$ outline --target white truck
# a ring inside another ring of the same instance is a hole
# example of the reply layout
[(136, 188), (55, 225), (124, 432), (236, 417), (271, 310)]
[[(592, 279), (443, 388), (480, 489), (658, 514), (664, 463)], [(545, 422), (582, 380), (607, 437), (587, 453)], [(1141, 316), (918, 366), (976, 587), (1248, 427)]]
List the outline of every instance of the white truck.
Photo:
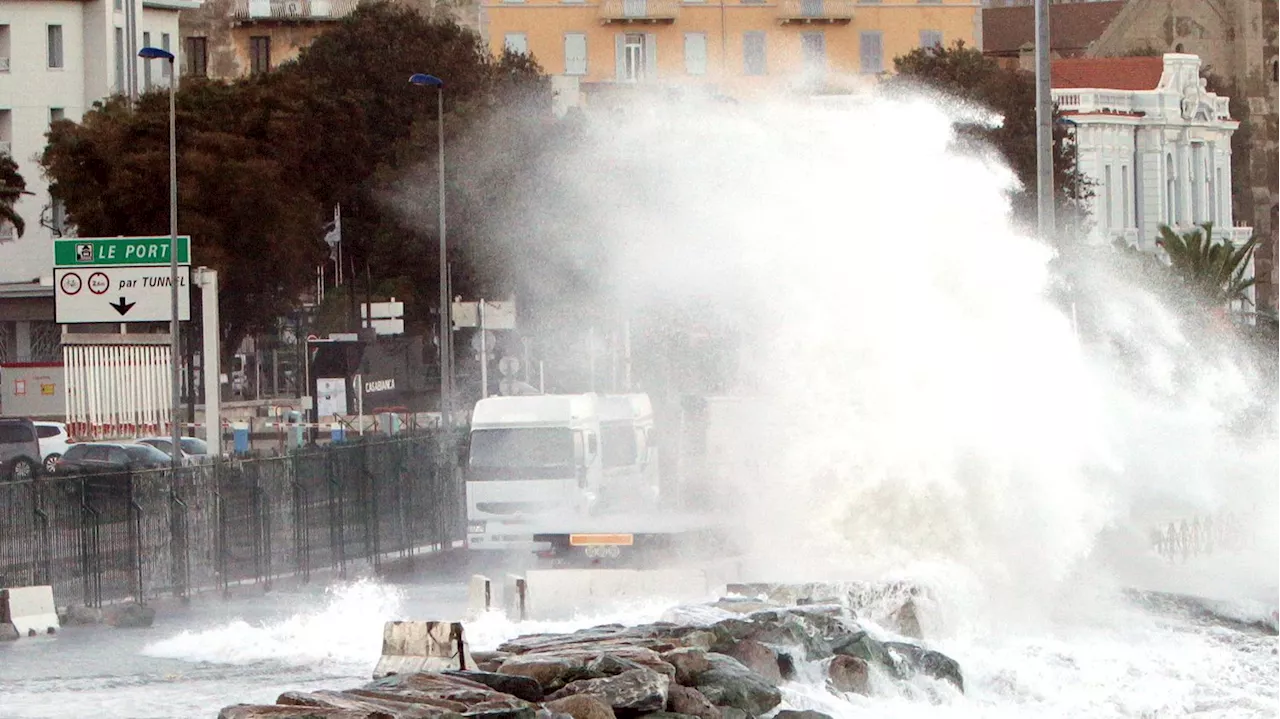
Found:
[(661, 510), (652, 403), (646, 395), (606, 396), (587, 394), (495, 397), (480, 400), (473, 411), (466, 479), (468, 548), (475, 550), (531, 551), (557, 565), (585, 559), (595, 564), (615, 560), (624, 561), (669, 548), (675, 542), (708, 530), (714, 524), (707, 516)]

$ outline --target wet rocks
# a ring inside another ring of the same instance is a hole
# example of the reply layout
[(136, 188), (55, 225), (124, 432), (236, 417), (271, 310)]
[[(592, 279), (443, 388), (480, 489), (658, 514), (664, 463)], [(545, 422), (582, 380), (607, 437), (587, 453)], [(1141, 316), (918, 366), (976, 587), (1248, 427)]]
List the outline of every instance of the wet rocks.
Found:
[(544, 705), (547, 710), (570, 716), (574, 719), (615, 719), (615, 712), (611, 706), (598, 698), (585, 694), (577, 694), (568, 696), (548, 702)]
[(607, 704), (616, 712), (621, 711), (633, 714), (640, 714), (664, 710), (666, 706), (670, 677), (644, 668), (626, 670), (616, 675), (598, 679), (573, 681), (550, 697), (554, 699), (583, 694), (597, 698)]
[(80, 605), (72, 605), (65, 608), (59, 615), (60, 624), (64, 626), (79, 626), (101, 624), (104, 620), (103, 611), (99, 608)]
[(667, 708), (670, 712), (695, 717), (699, 719), (722, 719), (722, 710), (710, 702), (705, 695), (696, 689), (677, 684), (673, 684), (669, 687)]
[(782, 682), (782, 678), (777, 654), (770, 648), (752, 639), (743, 639), (727, 649), (726, 654), (735, 659), (750, 670), (776, 686)]
[(737, 708), (752, 716), (759, 716), (768, 712), (781, 703), (781, 693), (770, 682), (731, 657), (711, 652), (707, 657), (713, 668), (697, 676), (696, 688), (715, 705)]
[(917, 645), (898, 642), (884, 643), (885, 648), (902, 658), (909, 671), (922, 673), (933, 678), (949, 682), (962, 692), (965, 688), (959, 664), (952, 659), (938, 652), (926, 649)]
[(153, 625), (155, 617), (155, 609), (138, 603), (128, 603), (120, 605), (113, 606), (103, 611), (104, 620), (108, 625), (118, 628), (147, 628)]
[(660, 656), (661, 660), (674, 668), (674, 678), (678, 684), (687, 686), (694, 684), (698, 675), (711, 669), (711, 665), (707, 658), (705, 649), (697, 647), (686, 647), (665, 652)]
[(544, 697), (544, 691), (542, 685), (537, 681), (531, 678), (514, 674), (503, 674), (495, 672), (481, 671), (463, 671), (447, 670), (440, 673), (447, 676), (469, 680), (486, 686), (496, 691), (514, 696), (520, 699), (531, 702), (541, 702)]
[(826, 669), (826, 673), (829, 687), (836, 692), (852, 692), (864, 695), (869, 695), (869, 664), (861, 658), (845, 655), (835, 655), (829, 662)]

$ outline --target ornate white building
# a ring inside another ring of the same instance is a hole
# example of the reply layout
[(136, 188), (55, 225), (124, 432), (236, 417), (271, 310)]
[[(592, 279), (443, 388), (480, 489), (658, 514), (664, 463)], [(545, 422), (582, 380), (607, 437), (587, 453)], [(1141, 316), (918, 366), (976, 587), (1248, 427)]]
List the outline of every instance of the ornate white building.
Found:
[(1155, 250), (1160, 225), (1166, 224), (1184, 232), (1204, 222), (1214, 223), (1214, 236), (1237, 244), (1248, 240), (1253, 229), (1234, 225), (1232, 210), (1232, 172), (1230, 138), (1240, 124), (1229, 116), (1228, 99), (1207, 91), (1198, 55), (1166, 54), (1161, 57), (1134, 57), (1065, 59), (1052, 62), (1053, 98), (1072, 129), (1078, 152), (1078, 170), (1092, 180), (1094, 195), (1090, 201), (1094, 237), (1108, 241), (1119, 239), (1144, 250)]

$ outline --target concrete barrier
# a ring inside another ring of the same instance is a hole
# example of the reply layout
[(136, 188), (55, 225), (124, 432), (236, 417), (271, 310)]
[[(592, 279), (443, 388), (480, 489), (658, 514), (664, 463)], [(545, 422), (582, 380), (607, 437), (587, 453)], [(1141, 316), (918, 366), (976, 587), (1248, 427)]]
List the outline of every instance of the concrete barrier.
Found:
[(465, 641), (462, 622), (418, 621), (394, 621), (385, 623), (382, 653), (372, 677), (377, 679), (396, 674), (407, 674), (448, 670), (473, 670), (475, 665)]
[(686, 602), (701, 601), (709, 598), (715, 586), (704, 569), (639, 570), (627, 569), (554, 569), (528, 571), (525, 578), (526, 617), (537, 619), (559, 619), (614, 605), (654, 601)]
[(493, 608), (493, 596), (491, 579), (483, 575), (475, 574), (470, 578), (468, 588), (468, 617), (476, 618)]
[(504, 580), (503, 589), (503, 608), (508, 618), (517, 621), (523, 621), (529, 618), (527, 608), (527, 583), (525, 577), (514, 575), (507, 575)]
[(0, 589), (0, 636), (6, 635), (29, 636), (56, 632), (60, 627), (53, 598), (52, 587), (47, 585)]

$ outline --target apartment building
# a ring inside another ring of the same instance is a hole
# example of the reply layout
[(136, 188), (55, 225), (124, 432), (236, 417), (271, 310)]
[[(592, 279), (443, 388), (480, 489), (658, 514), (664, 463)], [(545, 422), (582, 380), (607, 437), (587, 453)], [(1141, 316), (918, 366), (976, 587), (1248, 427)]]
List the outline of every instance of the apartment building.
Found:
[(45, 147), (49, 123), (63, 118), (78, 120), (96, 101), (118, 93), (134, 94), (166, 86), (170, 80), (167, 63), (137, 59), (136, 51), (150, 44), (178, 51), (178, 11), (197, 6), (187, 0), (0, 0), (0, 150), (13, 156), (31, 194), (21, 197), (15, 208), (26, 224), (21, 239), (11, 226), (0, 223), (0, 362), (37, 360), (58, 356), (58, 328), (53, 324), (52, 275), (52, 238), (67, 232), (61, 208), (52, 199), (37, 159)]
[(948, 44), (961, 39), (971, 46), (980, 45), (980, 2), (973, 0), (673, 0), (503, 0), (481, 4), (482, 25), (495, 54), (506, 48), (531, 54), (548, 74), (568, 78), (586, 94), (637, 85), (690, 88), (735, 97), (797, 89), (809, 92), (852, 83), (893, 70), (893, 59), (921, 45)]
[(292, 60), (320, 34), (354, 10), (360, 0), (206, 0), (199, 9), (182, 15), (181, 24), (185, 60), (182, 73), (189, 76), (227, 80), (261, 74)]

